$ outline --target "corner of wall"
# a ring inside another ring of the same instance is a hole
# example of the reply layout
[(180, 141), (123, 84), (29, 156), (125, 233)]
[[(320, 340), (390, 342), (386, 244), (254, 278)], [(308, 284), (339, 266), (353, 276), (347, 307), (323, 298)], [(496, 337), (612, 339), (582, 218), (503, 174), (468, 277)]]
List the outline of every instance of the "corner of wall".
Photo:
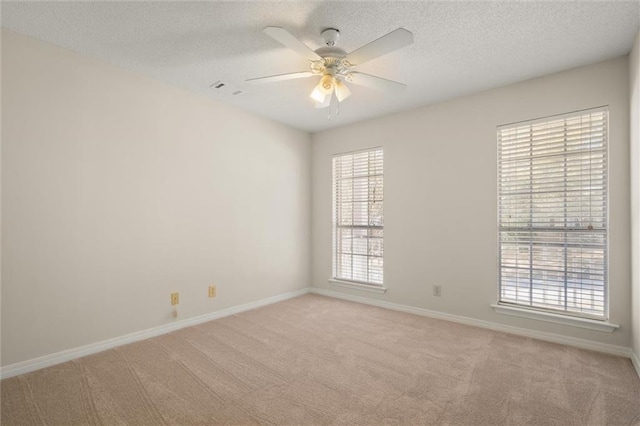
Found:
[[(92, 351), (105, 345), (95, 344), (157, 327), (159, 331), (174, 323), (168, 295), (180, 291), (180, 320), (193, 318), (307, 287), (309, 278), (310, 140), (308, 133), (164, 83), (160, 81), (19, 33), (2, 30), (2, 223), (1, 368), (38, 359), (59, 360), (88, 345)], [(206, 296), (206, 288), (215, 282), (219, 291), (215, 301)], [(240, 166), (252, 173), (237, 173)]]
[(632, 260), (631, 289), (632, 299), (631, 304), (632, 316), (631, 320), (632, 348), (632, 361), (640, 377), (640, 254), (640, 117), (640, 31), (639, 31), (629, 55), (630, 119), (630, 143), (631, 203), (631, 252)]
[(640, 358), (636, 352), (632, 351), (631, 354), (631, 360), (634, 367), (639, 378), (640, 378)]

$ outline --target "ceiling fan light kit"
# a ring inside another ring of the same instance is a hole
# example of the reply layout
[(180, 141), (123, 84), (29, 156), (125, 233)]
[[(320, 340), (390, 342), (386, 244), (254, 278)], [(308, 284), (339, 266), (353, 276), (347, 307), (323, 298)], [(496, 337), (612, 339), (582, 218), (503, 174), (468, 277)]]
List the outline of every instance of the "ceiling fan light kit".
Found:
[(348, 54), (342, 49), (335, 46), (341, 34), (337, 28), (327, 28), (321, 33), (326, 45), (314, 51), (284, 29), (279, 27), (266, 27), (263, 31), (272, 38), (304, 57), (308, 59), (310, 71), (297, 72), (256, 78), (245, 80), (249, 83), (265, 83), (281, 81), (292, 79), (320, 76), (320, 80), (309, 96), (315, 101), (316, 108), (325, 108), (330, 106), (332, 99), (336, 99), (338, 104), (351, 96), (351, 92), (345, 82), (389, 92), (396, 92), (407, 88), (404, 84), (372, 75), (357, 72), (353, 70), (358, 65), (413, 43), (413, 34), (401, 27), (363, 46)]

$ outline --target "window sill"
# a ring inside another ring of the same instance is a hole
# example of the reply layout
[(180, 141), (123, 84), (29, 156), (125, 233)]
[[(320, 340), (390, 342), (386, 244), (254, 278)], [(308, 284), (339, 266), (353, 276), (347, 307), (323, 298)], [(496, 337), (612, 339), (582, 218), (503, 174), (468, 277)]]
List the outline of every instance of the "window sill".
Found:
[(366, 284), (354, 282), (338, 280), (336, 279), (329, 279), (329, 282), (333, 285), (340, 287), (348, 288), (365, 291), (382, 294), (386, 293), (387, 289), (385, 287), (372, 284)]
[(619, 325), (604, 321), (568, 316), (565, 315), (539, 311), (516, 307), (497, 304), (491, 304), (492, 307), (496, 313), (531, 319), (553, 323), (570, 326), (594, 330), (611, 333), (617, 329)]

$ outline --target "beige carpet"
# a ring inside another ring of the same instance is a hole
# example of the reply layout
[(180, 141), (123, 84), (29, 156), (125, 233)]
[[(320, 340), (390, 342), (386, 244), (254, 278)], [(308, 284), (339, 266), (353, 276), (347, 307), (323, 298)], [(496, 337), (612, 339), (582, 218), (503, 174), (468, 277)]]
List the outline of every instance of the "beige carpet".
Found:
[(622, 358), (314, 295), (305, 296), (186, 329), (10, 379), (1, 381), (1, 424), (6, 425), (48, 424), (53, 425), (127, 424), (134, 425), (289, 424), (336, 424), (551, 425), (628, 425), (640, 423), (640, 382), (629, 360)]

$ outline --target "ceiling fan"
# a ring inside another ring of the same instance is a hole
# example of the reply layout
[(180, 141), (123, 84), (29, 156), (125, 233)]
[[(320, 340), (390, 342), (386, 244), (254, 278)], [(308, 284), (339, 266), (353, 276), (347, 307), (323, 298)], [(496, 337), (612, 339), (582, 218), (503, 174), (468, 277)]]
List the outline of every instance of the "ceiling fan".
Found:
[(286, 30), (282, 28), (269, 26), (262, 30), (269, 36), (309, 60), (310, 70), (248, 79), (247, 83), (266, 83), (282, 81), (292, 79), (320, 76), (319, 82), (309, 96), (315, 101), (316, 108), (329, 107), (334, 96), (339, 103), (350, 97), (351, 93), (346, 83), (350, 83), (380, 90), (389, 91), (398, 91), (406, 88), (405, 84), (372, 75), (359, 72), (352, 70), (357, 66), (376, 58), (413, 43), (413, 34), (401, 27), (347, 54), (343, 49), (336, 47), (336, 43), (340, 36), (339, 30), (334, 28), (325, 29), (321, 34), (327, 45), (314, 51)]

